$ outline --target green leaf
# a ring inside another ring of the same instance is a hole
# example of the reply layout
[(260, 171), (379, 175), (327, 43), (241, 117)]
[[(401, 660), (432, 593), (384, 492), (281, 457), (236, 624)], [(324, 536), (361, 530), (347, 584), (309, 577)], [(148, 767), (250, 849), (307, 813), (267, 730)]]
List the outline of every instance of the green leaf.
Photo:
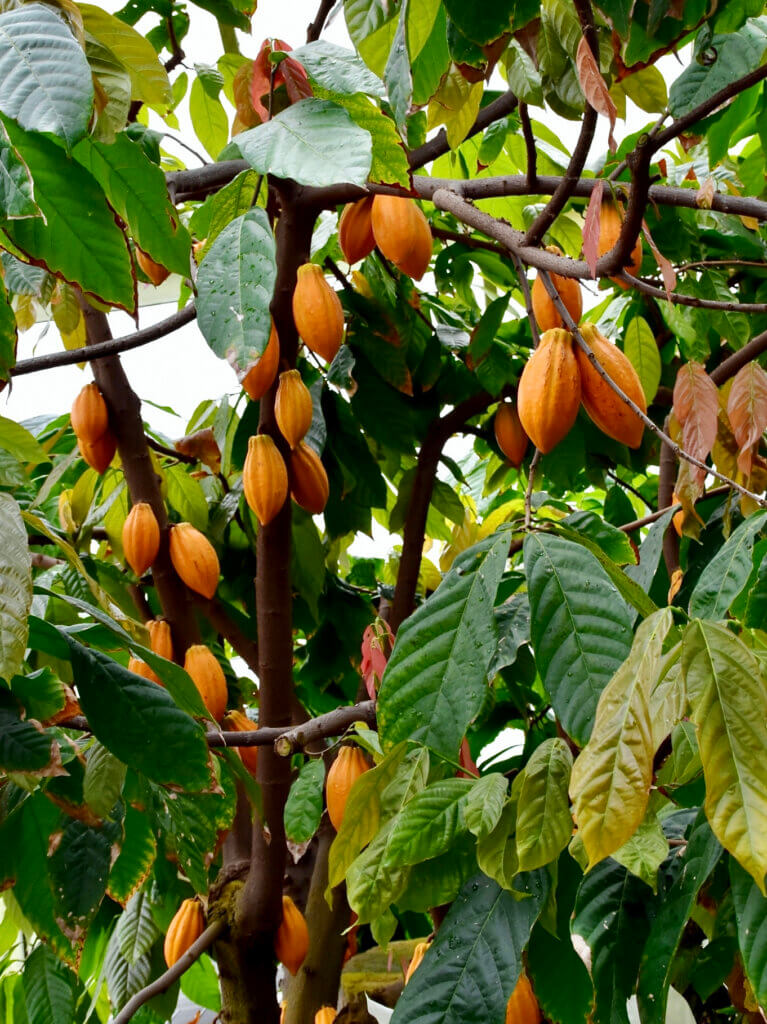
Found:
[(44, 449), (28, 430), (14, 420), (0, 416), (0, 448), (8, 452), (21, 461), (31, 463), (33, 467), (50, 459)]
[(327, 100), (304, 99), (282, 111), (269, 121), (236, 136), (236, 143), (245, 160), (257, 171), (295, 180), (300, 184), (323, 186), (342, 181), (361, 185), (365, 183), (371, 168), (372, 140), (369, 133), (355, 125), (348, 113), (340, 106)]
[[(229, 119), (218, 96), (223, 84), (223, 78), (218, 70), (201, 67), (196, 65), (197, 75), (192, 84), (189, 101), (190, 114), (194, 130), (198, 138), (210, 156), (215, 160), (228, 141), (229, 133)], [(218, 75), (218, 80), (214, 79), (214, 75)]]
[(477, 861), (480, 869), (505, 889), (512, 890), (515, 878), (519, 869), (515, 842), (516, 814), (516, 800), (508, 800), (493, 830), (477, 843)]
[(40, 216), (40, 212), (34, 200), (32, 179), (29, 170), (17, 150), (11, 144), (4, 125), (0, 121), (0, 214), (5, 220), (26, 217)]
[(385, 750), (405, 738), (420, 742), (449, 758), (454, 758), (467, 727), (479, 710), (485, 697), (487, 670), (497, 642), (493, 609), (495, 597), (508, 554), (509, 535), (503, 533), (490, 537), (461, 554), (435, 593), (416, 610), (402, 625), (383, 677), (378, 703), (379, 730)]
[(372, 138), (372, 160), (369, 175), (371, 181), (395, 184), (409, 187), (410, 175), (407, 157), (393, 120), (386, 116), (367, 96), (357, 95), (348, 97), (333, 94), (332, 99), (347, 111), (356, 125), (369, 133)]
[(669, 844), (657, 817), (650, 808), (632, 836), (613, 854), (613, 858), (633, 874), (642, 880), (656, 893), (658, 886), (658, 870), (669, 854)]
[(4, 283), (0, 282), (0, 381), (7, 381), (9, 377), (9, 371), (16, 363), (17, 325), (13, 310), (11, 306), (7, 290)]
[(172, 97), (168, 76), (151, 42), (132, 27), (100, 7), (85, 3), (78, 3), (86, 30), (113, 53), (129, 72), (132, 89), (132, 99), (141, 101), (158, 108), (170, 105)]
[(83, 799), (100, 819), (109, 816), (121, 794), (127, 769), (125, 764), (115, 757), (107, 748), (96, 740), (88, 752), (83, 785)]
[(705, 810), (712, 829), (718, 840), (754, 878), (763, 894), (767, 863), (767, 765), (762, 754), (767, 747), (767, 694), (758, 660), (748, 648), (724, 626), (699, 620), (690, 623), (683, 636), (682, 665), (699, 746), (706, 786)]
[(218, 236), (200, 266), (197, 280), (198, 298), (198, 325), (210, 347), (219, 357), (234, 362), (243, 368), (256, 361), (267, 347), (270, 330), (271, 318), (269, 306), (272, 298), (276, 275), (275, 242), (265, 211), (254, 207), (230, 223)]
[(246, 213), (254, 204), (254, 194), (260, 177), (252, 168), (240, 173), (227, 185), (208, 198), (204, 203), (197, 207), (190, 219), (189, 226), (192, 233), (199, 237), (205, 238), (205, 244), (201, 252), (200, 263), (204, 259), (212, 244), (224, 228), (236, 218)]
[(410, 870), (410, 865), (391, 862), (387, 855), (389, 843), (396, 818), (384, 825), (367, 848), (357, 857), (349, 867), (346, 875), (347, 897), (350, 906), (358, 916), (360, 924), (368, 923), (384, 915), (406, 887)]
[(111, 869), (107, 887), (108, 894), (117, 902), (125, 903), (147, 876), (155, 858), (156, 842), (148, 817), (145, 813), (127, 805), (124, 822), (124, 837), (119, 854)]
[[(26, 531), (17, 502), (8, 494), (0, 493), (0, 530), (3, 540), (0, 552), (0, 677), (9, 680), (18, 672), (23, 662), (28, 639), (28, 617), (32, 601), (31, 559)], [(3, 422), (0, 420), (0, 447), (3, 447)]]
[(181, 992), (193, 1003), (217, 1013), (221, 1011), (221, 998), (218, 975), (209, 956), (204, 954), (181, 976)]
[(112, 51), (86, 32), (85, 37), (85, 51), (88, 62), (93, 74), (106, 95), (106, 106), (99, 112), (95, 125), (93, 135), (98, 141), (108, 143), (113, 141), (118, 133), (123, 130), (128, 119), (131, 97), (131, 80), (127, 69)]
[(320, 39), (299, 47), (291, 52), (290, 56), (301, 63), (313, 85), (318, 85), (331, 92), (349, 96), (361, 93), (377, 97), (383, 96), (383, 84), (379, 78), (368, 70), (362, 61), (354, 52), (323, 39)]
[[(658, 67), (652, 65), (627, 76), (621, 81), (620, 86), (628, 97), (642, 110), (649, 113), (662, 113), (668, 104), (668, 91), (663, 75)], [(647, 395), (649, 404), (651, 398)]]
[(565, 741), (558, 738), (550, 738), (537, 747), (525, 766), (518, 801), (516, 825), (516, 844), (520, 870), (532, 870), (554, 861), (570, 840), (573, 826), (568, 797), (568, 787), (573, 761), (571, 752)]
[(440, 0), (420, 0), (420, 2), (408, 4), (407, 15), (407, 47), (411, 62), (414, 62), (428, 42), (440, 12), (441, 5)]
[[(610, 560), (618, 565), (636, 564), (636, 556), (626, 533), (617, 528), (593, 511), (581, 510), (571, 513), (552, 527), (566, 537), (571, 531), (579, 535), (578, 540), (585, 538), (593, 541)], [(593, 551), (593, 547), (589, 545), (589, 549)]]
[(735, 860), (730, 859), (730, 875), (737, 928), (738, 942), (746, 975), (759, 1005), (763, 1006), (767, 1001), (767, 901), (746, 871)]
[(50, 876), (61, 928), (70, 938), (73, 944), (82, 940), (86, 930), (96, 913), (105, 893), (111, 862), (117, 850), (122, 828), (118, 824), (108, 823), (101, 827), (90, 827), (82, 821), (70, 819), (57, 837), (49, 863)]
[(11, 689), (14, 697), (22, 703), (29, 718), (33, 718), (43, 721), (51, 717), (64, 708), (66, 699), (64, 685), (48, 666), (25, 675), (17, 675), (11, 681)]
[(412, 101), (412, 74), (406, 41), (407, 27), (407, 13), (410, 0), (402, 0), (397, 26), (384, 72), (384, 80), (397, 127), (401, 130), (405, 127), (406, 117)]
[(151, 972), (151, 962), (148, 955), (143, 955), (133, 966), (128, 962), (121, 952), (116, 928), (108, 943), (104, 965), (105, 979), (112, 1009), (119, 1011), (131, 997), (139, 991), (148, 983)]
[(21, 720), (16, 702), (7, 690), (0, 688), (0, 768), (6, 772), (19, 772), (36, 773), (50, 768), (59, 748), (53, 746), (51, 734), (45, 732), (37, 722)]
[(765, 525), (767, 511), (760, 511), (750, 516), (737, 527), (712, 559), (706, 563), (690, 598), (690, 616), (716, 620), (724, 618), (730, 606), (748, 582), (752, 569), (752, 554), (755, 537)]
[(666, 530), (670, 524), (673, 513), (670, 511), (666, 513), (651, 526), (639, 549), (639, 563), (634, 566), (628, 566), (625, 572), (644, 592), (649, 592), (661, 561), (663, 541)]
[(178, 512), (182, 521), (189, 522), (199, 530), (205, 532), (208, 526), (208, 505), (200, 482), (192, 477), (184, 466), (178, 465), (166, 468), (165, 477), (167, 488), (167, 499), (170, 506)]
[(767, 43), (767, 35), (760, 19), (751, 19), (736, 33), (713, 35), (706, 48), (716, 53), (716, 59), (710, 63), (697, 60), (685, 69), (672, 85), (669, 97), (670, 113), (676, 118), (684, 116), (718, 92), (761, 64)]
[(467, 4), (461, 0), (444, 0), (444, 5), (450, 18), (464, 36), (481, 46), (497, 39), (515, 25), (515, 9), (519, 6), (518, 0), (493, 0), (481, 6)]
[(464, 817), (467, 827), (478, 839), (482, 839), (494, 829), (498, 823), (505, 803), (508, 785), (506, 778), (497, 772), (493, 772), (476, 780), (466, 800), (464, 808)]
[(474, 786), (473, 780), (454, 778), (435, 782), (412, 797), (396, 817), (387, 844), (385, 859), (388, 865), (408, 865), (431, 859), (445, 853), (453, 843), (467, 828), (463, 814), (467, 799)]
[(117, 938), (122, 954), (130, 964), (135, 964), (151, 947), (160, 933), (155, 923), (149, 898), (144, 891), (138, 891), (129, 901), (117, 924)]
[(644, 318), (637, 316), (630, 321), (625, 329), (624, 340), (624, 352), (639, 377), (648, 406), (653, 400), (661, 380), (661, 361), (657, 343), (649, 325)]
[(0, 111), (30, 131), (49, 133), (61, 137), (69, 149), (86, 134), (93, 104), (94, 92), (91, 72), (84, 53), (63, 19), (43, 4), (32, 3), (0, 12), (0, 77), (4, 84), (0, 101)]
[(578, 544), (553, 536), (532, 533), (524, 541), (524, 556), (531, 610), (531, 635), (538, 668), (549, 696), (565, 731), (579, 744), (585, 744), (591, 732), (599, 696), (629, 653), (631, 641), (631, 616), (624, 601), (594, 555)]
[(418, 913), (427, 913), (432, 908), (453, 902), (463, 886), (477, 872), (477, 864), (474, 838), (467, 834), (462, 834), (448, 852), (437, 857), (412, 866), (409, 872), (406, 888), (397, 898), (397, 911), (409, 910)]
[(307, 842), (314, 834), (319, 826), (323, 808), (323, 798), (325, 775), (325, 767), (322, 758), (308, 760), (304, 763), (297, 778), (292, 784), (284, 810), (284, 818), (286, 834), (289, 840), (298, 843)]
[(26, 961), (22, 975), (27, 1017), (31, 1024), (71, 1024), (75, 1017), (75, 1001), (76, 975), (42, 942), (32, 952)]

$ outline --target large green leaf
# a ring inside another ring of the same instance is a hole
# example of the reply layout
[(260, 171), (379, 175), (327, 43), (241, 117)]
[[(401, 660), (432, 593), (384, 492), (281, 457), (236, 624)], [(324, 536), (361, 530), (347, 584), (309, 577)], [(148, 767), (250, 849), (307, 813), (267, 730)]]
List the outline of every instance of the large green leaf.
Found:
[(395, 817), (384, 825), (370, 844), (349, 867), (346, 875), (347, 897), (350, 906), (356, 914), (360, 923), (367, 923), (375, 920), (388, 912), (406, 886), (410, 870), (410, 864), (392, 861), (389, 856), (389, 846), (397, 818)]
[(92, 827), (76, 819), (70, 819), (66, 824), (57, 841), (50, 858), (49, 866), (55, 901), (62, 929), (74, 943), (81, 941), (104, 896), (111, 863), (117, 852), (122, 833), (121, 825), (108, 823), (100, 827)]
[(0, 769), (6, 772), (24, 772), (28, 773), (41, 772), (51, 767), (54, 753), (59, 749), (53, 746), (51, 734), (46, 733), (38, 723), (20, 719), (19, 709), (12, 695), (5, 688), (0, 688)]
[(469, 795), (474, 785), (473, 780), (454, 778), (436, 782), (415, 795), (404, 807), (395, 820), (388, 842), (385, 856), (388, 863), (410, 865), (433, 858), (446, 852), (458, 836), (468, 830), (463, 813)]
[(151, 904), (146, 892), (142, 890), (135, 893), (126, 906), (124, 912), (119, 918), (116, 931), (118, 940), (122, 954), (131, 964), (135, 964), (141, 956), (148, 952), (160, 933), (154, 921)]
[(449, 758), (455, 758), (466, 728), (480, 709), (487, 690), (487, 670), (497, 642), (493, 609), (495, 597), (508, 554), (508, 533), (492, 536), (461, 554), (435, 593), (416, 610), (402, 625), (383, 677), (378, 704), (378, 724), (384, 747), (389, 747), (406, 738), (421, 742)]
[(16, 149), (11, 144), (4, 125), (0, 121), (0, 217), (5, 220), (23, 217), (39, 216), (40, 212), (34, 200), (33, 185), (29, 169)]
[(291, 57), (299, 61), (304, 67), (311, 82), (331, 92), (349, 95), (361, 93), (373, 96), (381, 96), (384, 90), (382, 82), (376, 75), (372, 74), (354, 52), (326, 40), (320, 39), (302, 46), (291, 52)]
[(146, 814), (127, 804), (124, 822), (124, 837), (119, 854), (112, 867), (108, 881), (107, 890), (110, 896), (117, 902), (124, 903), (129, 899), (139, 885), (143, 883), (155, 859), (156, 843), (149, 820)]
[(702, 761), (706, 787), (705, 810), (715, 836), (753, 877), (763, 894), (765, 873), (767, 869), (767, 762), (763, 754), (767, 746), (767, 693), (759, 662), (751, 650), (724, 626), (697, 619), (689, 625), (683, 636), (682, 664)]
[(76, 975), (58, 959), (51, 949), (41, 942), (32, 952), (24, 965), (23, 976), (23, 985), (26, 1004), (26, 1016), (31, 1024), (71, 1024), (75, 1017), (75, 1005)]
[(190, 114), (195, 132), (210, 156), (215, 160), (228, 141), (229, 131), (229, 120), (219, 97), (223, 82), (223, 77), (217, 69), (201, 65), (196, 65), (197, 76), (193, 82), (190, 92), (189, 105)]
[(571, 752), (565, 741), (558, 738), (550, 738), (537, 747), (525, 766), (518, 800), (516, 830), (516, 843), (520, 870), (530, 870), (541, 867), (555, 860), (568, 843), (572, 834), (572, 819), (569, 806), (568, 787), (573, 761)]
[(660, 383), (662, 366), (657, 341), (648, 323), (644, 318), (637, 316), (630, 321), (625, 329), (624, 340), (624, 352), (638, 374), (647, 403), (652, 403)]
[(8, 381), (9, 373), (16, 361), (17, 327), (15, 316), (9, 298), (8, 292), (4, 283), (0, 283), (0, 381)]
[(306, 761), (292, 785), (284, 810), (284, 817), (286, 834), (289, 839), (297, 843), (307, 842), (315, 833), (319, 825), (323, 809), (323, 793), (325, 777), (325, 766), (321, 758)]
[(194, 211), (189, 222), (189, 227), (193, 234), (206, 240), (198, 258), (202, 261), (215, 240), (224, 228), (236, 218), (246, 213), (254, 204), (255, 190), (258, 184), (259, 176), (255, 171), (249, 169), (240, 173), (227, 185), (212, 195)]
[(406, 128), (406, 117), (412, 101), (412, 72), (406, 43), (407, 23), (407, 12), (410, 0), (402, 0), (396, 30), (384, 71), (384, 79), (395, 122), (400, 131)]
[(735, 860), (730, 860), (730, 874), (737, 926), (738, 942), (745, 971), (760, 1007), (767, 1005), (767, 901), (746, 871)]
[(86, 30), (116, 56), (127, 70), (130, 76), (133, 99), (142, 101), (151, 106), (162, 107), (171, 104), (171, 89), (168, 75), (151, 43), (144, 36), (129, 25), (96, 5), (79, 3)]
[(30, 3), (0, 13), (0, 78), (4, 85), (0, 97), (0, 111), (29, 130), (57, 135), (70, 147), (86, 134), (92, 109), (94, 93), (92, 76), (85, 54), (64, 21), (50, 8), (42, 4)]
[(767, 33), (761, 19), (751, 19), (736, 33), (713, 35), (706, 47), (716, 53), (716, 59), (710, 62), (699, 61), (696, 56), (693, 61), (674, 82), (670, 89), (669, 104), (673, 117), (684, 116), (718, 92), (761, 64), (767, 43)]
[(522, 26), (516, 24), (515, 16), (518, 8), (524, 11), (524, 3), (519, 0), (493, 0), (480, 6), (468, 4), (461, 0), (445, 0), (445, 5), (448, 15), (463, 36), (480, 46), (495, 40), (512, 28)]
[(1, 493), (0, 498), (0, 530), (3, 540), (0, 552), (0, 677), (9, 681), (18, 671), (23, 661), (28, 639), (28, 617), (32, 600), (31, 560), (27, 535), (17, 502), (9, 494)]
[(398, 184), (408, 189), (410, 183), (410, 174), (407, 156), (394, 122), (391, 117), (386, 116), (380, 108), (365, 95), (346, 96), (333, 93), (330, 98), (349, 113), (356, 125), (368, 132), (372, 138), (372, 161), (369, 174), (370, 181)]
[(464, 817), (468, 828), (479, 840), (489, 834), (498, 824), (506, 799), (508, 785), (506, 777), (497, 772), (492, 772), (476, 781), (467, 798), (464, 809)]
[(126, 765), (114, 756), (107, 748), (95, 740), (88, 753), (83, 784), (83, 799), (98, 817), (104, 818), (111, 814), (121, 793), (127, 769)]
[(726, 542), (711, 560), (707, 562), (690, 597), (690, 616), (711, 619), (724, 618), (730, 606), (747, 583), (752, 569), (752, 552), (756, 534), (764, 527), (767, 520), (767, 511), (761, 511), (750, 516), (735, 529)]
[(556, 536), (532, 534), (525, 539), (524, 554), (531, 611), (531, 632), (537, 665), (550, 698), (565, 731), (579, 744), (585, 744), (591, 732), (599, 696), (629, 653), (631, 642), (631, 616), (623, 599), (593, 554), (580, 545)]

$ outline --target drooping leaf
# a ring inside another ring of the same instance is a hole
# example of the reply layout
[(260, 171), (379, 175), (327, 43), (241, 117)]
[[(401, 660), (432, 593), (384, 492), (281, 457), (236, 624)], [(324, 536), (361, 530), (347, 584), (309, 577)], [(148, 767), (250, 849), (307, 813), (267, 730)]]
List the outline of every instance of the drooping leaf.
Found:
[(502, 812), (506, 798), (508, 785), (506, 778), (501, 774), (493, 772), (477, 780), (467, 798), (464, 810), (464, 817), (468, 828), (479, 840), (491, 832), (496, 826)]
[(24, 720), (19, 716), (19, 709), (12, 695), (5, 688), (0, 688), (0, 768), (6, 772), (43, 772), (50, 767), (58, 747), (53, 745), (51, 734), (45, 732), (37, 722)]
[(465, 805), (474, 784), (471, 780), (456, 778), (436, 782), (413, 796), (396, 818), (387, 845), (385, 860), (391, 864), (413, 864), (433, 858), (447, 852), (457, 837), (467, 830), (464, 814)]
[(161, 108), (170, 104), (172, 97), (168, 75), (152, 45), (146, 37), (126, 23), (98, 6), (81, 2), (79, 6), (86, 30), (113, 53), (119, 59), (130, 75), (132, 90), (132, 99), (140, 100), (152, 106)]
[(571, 752), (565, 741), (557, 737), (545, 741), (537, 747), (525, 766), (517, 807), (516, 842), (520, 870), (530, 870), (541, 867), (555, 860), (570, 840), (572, 833), (572, 819), (569, 807), (568, 788), (573, 761)]
[(0, 121), (0, 214), (4, 220), (17, 218), (39, 216), (40, 212), (34, 200), (33, 184), (29, 169), (16, 149), (11, 144), (4, 125)]
[(112, 866), (108, 881), (107, 890), (112, 899), (125, 904), (145, 879), (154, 861), (156, 850), (156, 841), (148, 817), (143, 813), (127, 805), (123, 824), (124, 836), (119, 855)]
[(31, 953), (25, 963), (22, 977), (26, 1009), (26, 1016), (31, 1024), (70, 1024), (75, 1018), (76, 975), (44, 943), (40, 943)]
[(725, 543), (703, 569), (690, 599), (690, 612), (692, 616), (710, 619), (723, 619), (732, 603), (748, 582), (752, 567), (752, 554), (755, 537), (765, 525), (767, 512), (762, 511), (750, 516), (735, 529)]
[(284, 812), (285, 828), (287, 837), (294, 842), (299, 843), (307, 842), (315, 833), (319, 825), (323, 809), (323, 791), (325, 776), (325, 767), (322, 759), (309, 759), (302, 767), (297, 779), (292, 783), (290, 793), (286, 802)]
[(576, 54), (576, 69), (579, 83), (588, 103), (600, 114), (608, 119), (610, 124), (609, 141), (610, 149), (614, 152), (617, 147), (613, 134), (616, 121), (617, 111), (607, 85), (601, 73), (598, 63), (584, 35), (579, 41)]
[(637, 316), (630, 321), (625, 329), (624, 340), (624, 352), (639, 376), (647, 403), (651, 403), (655, 397), (661, 378), (661, 361), (657, 343), (650, 327), (646, 320), (642, 317)]
[(738, 942), (746, 975), (760, 1006), (767, 1004), (767, 900), (749, 875), (735, 860), (730, 859), (730, 875), (737, 928)]
[(406, 116), (412, 100), (412, 72), (407, 47), (407, 13), (410, 0), (402, 0), (396, 29), (384, 71), (384, 79), (397, 127), (401, 130), (405, 127)]
[(160, 933), (154, 921), (150, 901), (145, 891), (139, 891), (129, 901), (124, 912), (120, 917), (116, 929), (121, 952), (130, 964), (135, 964), (142, 956), (148, 952)]
[(229, 132), (229, 120), (219, 97), (223, 82), (223, 77), (217, 69), (196, 65), (197, 76), (192, 84), (189, 101), (190, 114), (195, 132), (210, 156), (215, 159), (227, 143)]
[[(0, 677), (9, 681), (19, 670), (24, 658), (28, 636), (28, 616), (32, 601), (31, 559), (26, 529), (20, 515), (19, 506), (12, 496), (4, 492), (0, 496), (0, 529), (3, 539), (0, 554)], [(0, 447), (2, 447), (2, 430), (0, 426)]]
[(105, 818), (110, 815), (121, 793), (127, 769), (126, 765), (117, 759), (107, 748), (96, 740), (88, 753), (83, 784), (83, 798), (97, 817)]
[(50, 857), (50, 873), (55, 902), (62, 928), (74, 943), (81, 941), (104, 896), (111, 862), (121, 835), (121, 825), (111, 822), (99, 827), (92, 827), (76, 818), (67, 821), (62, 833), (57, 838)]
[(732, 430), (740, 449), (738, 456), (738, 468), (746, 477), (750, 476), (755, 445), (761, 438), (767, 426), (767, 374), (757, 362), (751, 361), (741, 368), (732, 381), (727, 404), (727, 412)]
[[(692, 361), (683, 365), (678, 371), (673, 393), (674, 413), (682, 429), (682, 446), (686, 452), (704, 462), (716, 440), (718, 417), (718, 397), (716, 387), (700, 363)], [(686, 463), (688, 473), (701, 487), (705, 476), (705, 471)], [(684, 495), (680, 493), (680, 498), (685, 499)]]

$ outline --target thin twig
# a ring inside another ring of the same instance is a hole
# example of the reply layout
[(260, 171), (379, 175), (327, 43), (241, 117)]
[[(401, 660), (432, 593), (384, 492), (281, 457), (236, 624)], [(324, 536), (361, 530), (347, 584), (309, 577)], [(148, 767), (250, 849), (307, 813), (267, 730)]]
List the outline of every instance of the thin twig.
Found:
[(193, 456), (184, 454), (161, 443), (151, 436), (147, 435), (146, 440), (149, 447), (159, 454), (172, 458), (178, 462), (189, 464), (196, 464), (199, 460)]
[(535, 349), (539, 346), (540, 336), (532, 305), (532, 299), (531, 292), (524, 265), (516, 255), (512, 254), (512, 258), (524, 298), (525, 305)]
[(531, 194), (536, 193), (537, 183), (537, 151), (527, 104), (520, 102), (519, 107), (520, 120), (522, 128), (526, 151), (526, 178), (527, 186)]
[(651, 503), (643, 496), (639, 490), (629, 483), (618, 476), (614, 471), (607, 469), (606, 472), (607, 477), (611, 479), (621, 487), (635, 495), (639, 500), (649, 508), (652, 508)]
[(669, 293), (664, 289), (658, 287), (644, 280), (635, 277), (624, 270), (622, 272), (612, 276), (625, 282), (638, 291), (642, 293), (675, 305), (729, 312), (740, 312), (752, 314), (760, 314), (767, 313), (767, 303), (745, 303), (729, 300), (712, 300), (683, 294), (676, 292)]
[(525, 529), (529, 531), (531, 527), (532, 515), (532, 497), (536, 470), (541, 454), (541, 452), (536, 448), (530, 463), (528, 478), (525, 495), (524, 512), (524, 519)]
[[(665, 111), (659, 118), (649, 131), (647, 136), (651, 139), (655, 137), (669, 115), (669, 111)], [(608, 177), (608, 181), (615, 181), (627, 168), (627, 160), (623, 159), (613, 170)]]
[[(626, 533), (632, 533), (639, 529), (652, 524), (669, 512), (673, 512), (682, 511), (682, 504), (678, 502), (663, 507), (644, 517), (619, 526), (618, 529)], [(699, 502), (714, 497), (723, 495), (730, 492), (730, 486), (721, 486), (709, 490), (698, 499)]]
[(163, 135), (186, 150), (198, 159), (203, 166), (208, 166), (210, 162), (196, 150), (185, 142), (171, 133), (165, 131)]
[(321, 0), (317, 13), (314, 19), (307, 28), (306, 42), (309, 43), (316, 41), (320, 36), (325, 25), (327, 18), (335, 4), (335, 0)]

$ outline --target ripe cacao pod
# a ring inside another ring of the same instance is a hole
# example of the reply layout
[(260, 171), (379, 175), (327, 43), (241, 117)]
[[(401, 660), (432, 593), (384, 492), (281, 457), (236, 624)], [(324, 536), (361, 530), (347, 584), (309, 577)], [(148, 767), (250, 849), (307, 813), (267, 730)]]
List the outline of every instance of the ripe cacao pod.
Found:
[(261, 434), (249, 437), (248, 450), (243, 469), (243, 488), (247, 503), (256, 516), (261, 526), (267, 525), (279, 512), (287, 499), (288, 489), (288, 476), (284, 461), (274, 441), (269, 435)]
[(337, 353), (343, 340), (344, 328), (344, 313), (339, 299), (334, 289), (328, 284), (320, 267), (315, 264), (307, 263), (298, 268), (297, 281), (292, 300), (292, 306), (295, 325), (301, 338), (308, 348), (327, 362), (331, 362)]
[(250, 399), (256, 401), (260, 399), (272, 385), (277, 373), (280, 355), (280, 349), (279, 340), (273, 324), (266, 348), (259, 359), (249, 367), (242, 381), (242, 386)]
[(108, 411), (106, 403), (96, 383), (92, 382), (81, 389), (74, 401), (71, 410), (71, 422), (72, 428), (79, 442), (85, 442), (92, 445), (102, 437), (107, 431), (109, 426)]
[(220, 569), (218, 558), (214, 548), (203, 534), (189, 523), (184, 522), (173, 526), (170, 531), (169, 547), (171, 560), (175, 570), (184, 583), (192, 590), (210, 599), (216, 591)]
[(309, 940), (308, 928), (304, 916), (289, 896), (283, 894), (282, 898), (283, 912), (282, 920), (275, 937), (275, 953), (278, 959), (292, 975), (297, 974), (308, 952)]
[(98, 474), (102, 474), (111, 464), (117, 449), (116, 439), (108, 429), (103, 435), (93, 442), (88, 442), (78, 437), (78, 447), (82, 457)]
[(185, 899), (170, 923), (164, 942), (164, 958), (168, 967), (172, 967), (200, 936), (204, 929), (204, 916), (202, 908), (197, 898)]
[[(672, 518), (672, 523), (678, 536), (681, 537), (683, 533), (684, 517), (684, 509), (681, 509), (675, 513)], [(672, 495), (672, 504), (681, 504), (681, 501), (675, 491)]]
[(163, 619), (155, 619), (146, 623), (150, 636), (150, 648), (156, 654), (170, 661), (174, 661), (174, 654), (171, 631), (169, 623)]
[[(602, 256), (613, 248), (617, 241), (622, 228), (623, 218), (617, 205), (610, 200), (602, 204), (600, 215), (600, 229), (598, 243), (598, 255)], [(630, 275), (636, 276), (641, 268), (643, 251), (641, 235), (637, 240), (631, 252), (629, 264), (625, 268)], [(613, 276), (612, 281), (624, 290), (630, 288), (629, 284)]]
[(521, 465), (530, 439), (525, 433), (519, 418), (519, 414), (515, 405), (504, 401), (499, 405), (494, 418), (494, 431), (497, 444), (508, 461), (517, 469)]
[(146, 663), (139, 659), (131, 656), (128, 662), (128, 670), (136, 674), (159, 684), (159, 679), (150, 667)]
[(374, 249), (376, 244), (372, 229), (371, 216), (373, 197), (369, 196), (357, 202), (345, 205), (339, 220), (338, 229), (339, 244), (345, 258), (350, 265), (362, 260)]
[[(608, 436), (632, 448), (637, 448), (641, 443), (644, 427), (643, 422), (613, 390), (607, 382), (601, 377), (584, 352), (578, 347), (575, 352), (581, 376), (581, 397), (585, 410), (599, 429)], [(642, 411), (646, 413), (646, 401), (639, 377), (625, 354), (602, 335), (593, 324), (585, 323), (579, 330), (604, 370), (621, 389)]]
[(541, 1024), (542, 1016), (540, 1008), (527, 975), (523, 973), (519, 978), (514, 990), (507, 1003), (505, 1019), (505, 1024)]
[(413, 974), (420, 964), (431, 943), (427, 941), (417, 943), (413, 955), (405, 975), (405, 986), (409, 981)]
[(349, 794), (355, 782), (369, 767), (363, 753), (358, 747), (346, 745), (341, 747), (327, 774), (326, 783), (326, 800), (329, 818), (336, 831), (340, 830)]
[(205, 645), (200, 644), (190, 646), (186, 651), (184, 663), (184, 668), (194, 683), (207, 709), (216, 721), (221, 719), (226, 711), (227, 695), (227, 686), (223, 670), (213, 653)]
[(329, 494), (329, 484), (326, 471), (318, 454), (306, 442), (300, 442), (290, 457), (290, 489), (293, 500), (311, 514), (319, 514), (324, 510)]
[(158, 554), (160, 542), (160, 528), (151, 506), (146, 502), (138, 502), (132, 508), (123, 525), (122, 534), (123, 549), (126, 560), (138, 577), (142, 576), (153, 563)]
[(329, 1006), (323, 1006), (315, 1013), (315, 1024), (333, 1024), (337, 1016), (337, 1013), (335, 1009)]
[(279, 383), (275, 399), (275, 417), (280, 431), (287, 441), (291, 449), (294, 449), (307, 433), (312, 423), (313, 410), (311, 393), (304, 383), (298, 370), (293, 369), (280, 374)]
[[(224, 728), (233, 731), (254, 731), (258, 729), (258, 725), (243, 712), (239, 710), (233, 710), (228, 712), (224, 721)], [(252, 776), (256, 776), (258, 752), (258, 747), (240, 747), (236, 748), (243, 763)]]
[(156, 262), (146, 253), (136, 246), (136, 257), (138, 265), (154, 286), (159, 286), (168, 278), (170, 271), (162, 265)]
[(399, 196), (376, 195), (373, 200), (371, 217), (373, 233), (376, 244), (386, 258), (392, 262), (398, 269), (413, 279), (420, 280), (428, 268), (432, 252), (432, 236), (428, 221), (414, 200)]
[[(531, 294), (533, 314), (541, 333), (554, 328), (566, 328), (567, 326), (549, 294), (539, 271), (534, 281)], [(577, 326), (582, 314), (582, 294), (579, 280), (572, 278), (568, 278), (551, 273), (551, 279), (563, 303)], [(548, 246), (546, 251), (558, 256), (562, 256), (561, 250), (555, 246)]]
[(571, 333), (557, 328), (544, 333), (524, 369), (519, 382), (517, 407), (523, 429), (541, 452), (548, 453), (566, 436), (576, 419), (581, 397), (580, 373), (574, 352)]

